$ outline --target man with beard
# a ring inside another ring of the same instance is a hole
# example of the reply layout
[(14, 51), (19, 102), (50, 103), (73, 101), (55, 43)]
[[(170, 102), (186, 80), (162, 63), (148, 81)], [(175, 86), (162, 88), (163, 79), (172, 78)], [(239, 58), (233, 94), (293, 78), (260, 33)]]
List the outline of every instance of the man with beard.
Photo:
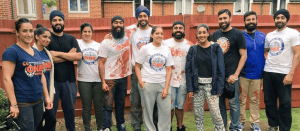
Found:
[[(276, 30), (267, 34), (265, 41), (265, 50), (268, 54), (265, 65), (264, 70), (263, 82), (264, 100), (266, 108), (266, 113), (268, 121), (270, 127), (268, 131), (277, 131), (279, 126), (279, 131), (289, 131), (291, 127), (292, 122), (291, 109), (291, 96), (292, 82), (293, 76), (298, 65), (300, 56), (300, 35), (298, 31), (294, 29), (288, 28), (286, 25), (290, 18), (290, 15), (288, 11), (284, 9), (281, 9), (276, 12), (273, 17), (275, 22)], [(279, 98), (279, 108), (277, 107), (278, 103), (277, 98)]]
[(112, 39), (104, 39), (101, 43), (101, 47), (99, 51), (99, 73), (102, 83), (102, 88), (105, 93), (104, 95), (103, 116), (103, 123), (104, 131), (110, 131), (111, 123), (112, 110), (114, 99), (115, 101), (115, 110), (116, 114), (115, 115), (117, 123), (117, 129), (120, 131), (126, 131), (124, 115), (125, 98), (127, 93), (127, 76), (132, 74), (131, 56), (130, 44), (131, 30), (124, 30), (124, 19), (120, 16), (114, 16), (111, 20), (111, 25), (112, 23), (111, 29)]
[[(233, 98), (228, 99), (230, 108), (230, 115), (231, 121), (229, 129), (234, 131), (238, 130), (240, 115), (239, 92), (239, 75), (244, 65), (247, 58), (247, 52), (246, 48), (247, 48), (244, 35), (241, 31), (237, 29), (230, 26), (230, 21), (232, 20), (231, 13), (228, 9), (223, 9), (218, 12), (218, 19), (219, 25), (221, 29), (218, 30), (213, 33), (213, 40), (220, 44), (221, 47), (224, 55), (225, 69), (225, 74), (226, 82), (227, 82), (234, 85), (235, 89), (235, 94)], [(227, 113), (225, 100), (225, 96), (224, 94), (220, 96), (219, 101), (220, 111), (224, 122), (224, 126), (226, 129), (227, 125)]]
[(170, 85), (171, 85), (172, 94), (171, 121), (172, 121), (174, 114), (175, 113), (177, 121), (177, 131), (185, 131), (185, 127), (186, 128), (183, 124), (184, 105), (186, 98), (187, 91), (186, 90), (185, 70), (186, 56), (187, 53), (192, 43), (184, 38), (185, 37), (185, 33), (184, 31), (185, 27), (184, 23), (180, 21), (177, 21), (173, 23), (172, 30), (172, 38), (165, 40), (163, 43), (170, 48), (172, 56), (174, 61), (174, 65), (172, 68), (172, 76)]
[[(125, 29), (136, 29), (136, 31), (132, 34), (130, 42), (132, 46), (132, 62), (131, 62), (133, 67), (132, 69), (131, 82), (130, 97), (131, 105), (130, 116), (131, 124), (133, 128), (134, 131), (141, 131), (141, 125), (143, 122), (142, 114), (141, 99), (140, 93), (138, 87), (138, 81), (136, 76), (134, 67), (135, 65), (135, 60), (137, 56), (138, 52), (141, 48), (143, 46), (148, 44), (150, 39), (150, 36), (152, 28), (149, 25), (148, 20), (150, 16), (150, 13), (146, 6), (141, 5), (136, 9), (135, 16), (138, 22), (138, 26), (135, 24), (128, 27)], [(153, 117), (154, 119), (154, 123), (157, 123), (157, 110), (155, 107), (154, 111), (154, 115)]]
[(264, 55), (264, 50), (265, 34), (256, 30), (257, 22), (257, 14), (253, 11), (244, 13), (244, 23), (247, 30), (243, 31), (245, 37), (247, 48), (247, 52), (248, 56), (244, 67), (241, 72), (240, 77), (240, 85), (241, 83), (240, 90), (240, 121), (239, 130), (241, 131), (244, 129), (244, 125), (246, 120), (246, 112), (245, 110), (247, 97), (249, 93), (250, 102), (249, 100), (250, 112), (250, 121), (251, 123), (250, 128), (254, 131), (261, 131), (259, 124), (260, 120), (259, 112), (260, 108), (259, 106), (260, 102), (260, 91), (262, 75), (263, 70), (265, 62)]
[(73, 61), (81, 60), (82, 57), (80, 48), (75, 37), (71, 35), (67, 34), (63, 32), (64, 28), (64, 15), (61, 11), (55, 10), (50, 13), (50, 22), (52, 26), (53, 31), (51, 34), (51, 42), (47, 48), (50, 52), (52, 56), (54, 63), (55, 68), (54, 73), (54, 81), (55, 89), (56, 93), (54, 97), (53, 108), (53, 112), (56, 117), (57, 108), (58, 108), (59, 100), (61, 97), (61, 104), (64, 114), (66, 129), (69, 131), (75, 131), (75, 104), (77, 96), (77, 89), (75, 75), (75, 71)]

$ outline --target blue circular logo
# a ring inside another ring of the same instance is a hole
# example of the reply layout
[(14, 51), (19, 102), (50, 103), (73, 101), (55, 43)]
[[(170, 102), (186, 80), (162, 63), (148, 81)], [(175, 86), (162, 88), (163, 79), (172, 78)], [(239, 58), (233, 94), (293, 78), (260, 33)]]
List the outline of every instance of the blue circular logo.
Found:
[(155, 71), (157, 72), (162, 70), (165, 66), (165, 65), (167, 62), (167, 61), (166, 57), (161, 54), (157, 53), (157, 54), (152, 55), (149, 60), (150, 67)]
[(82, 51), (82, 59), (85, 64), (91, 65), (95, 64), (98, 60), (99, 58), (97, 54), (97, 50), (96, 50), (92, 48), (87, 48), (83, 50)]
[(280, 38), (274, 38), (269, 42), (269, 46), (270, 50), (269, 52), (272, 56), (276, 56), (280, 54), (281, 54), (284, 49), (284, 43), (282, 39)]

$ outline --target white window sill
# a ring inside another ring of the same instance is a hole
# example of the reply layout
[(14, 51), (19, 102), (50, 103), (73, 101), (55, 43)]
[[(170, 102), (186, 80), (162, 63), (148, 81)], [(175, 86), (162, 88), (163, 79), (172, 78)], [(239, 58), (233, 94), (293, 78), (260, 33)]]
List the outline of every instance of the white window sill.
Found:
[(21, 17), (37, 17), (36, 14), (19, 14), (16, 16)]
[(69, 13), (75, 14), (82, 13), (89, 14), (91, 12), (89, 11), (69, 11)]

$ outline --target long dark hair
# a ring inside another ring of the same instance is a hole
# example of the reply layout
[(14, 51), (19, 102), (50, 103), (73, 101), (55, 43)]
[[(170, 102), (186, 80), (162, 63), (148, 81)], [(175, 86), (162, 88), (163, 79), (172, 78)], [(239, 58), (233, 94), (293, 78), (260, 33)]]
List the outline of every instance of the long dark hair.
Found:
[(34, 38), (37, 43), (37, 40), (35, 36), (37, 36), (35, 35), (39, 36), (45, 32), (45, 31), (49, 31), (50, 33), (50, 30), (49, 29), (44, 27), (40, 24), (37, 24), (36, 26), (36, 30), (34, 32)]
[(32, 23), (29, 19), (25, 18), (20, 18), (19, 20), (15, 22), (15, 29), (18, 33), (19, 31), (19, 30), (22, 24), (25, 23), (31, 23), (32, 25)]
[(80, 27), (80, 35), (85, 27), (90, 27), (92, 32), (94, 32), (93, 29), (92, 25), (89, 23), (83, 23)]
[[(154, 26), (151, 31), (152, 36), (153, 35), (157, 28), (163, 28), (159, 26)], [(150, 41), (148, 42), (153, 42), (153, 39), (150, 35)]]
[(206, 24), (202, 24), (198, 26), (197, 29), (196, 34), (196, 38), (198, 41), (198, 36), (197, 38), (199, 28), (203, 27), (206, 28), (206, 32), (207, 31), (209, 35), (207, 39), (208, 41), (212, 41), (213, 39), (211, 33), (209, 32), (209, 28)]

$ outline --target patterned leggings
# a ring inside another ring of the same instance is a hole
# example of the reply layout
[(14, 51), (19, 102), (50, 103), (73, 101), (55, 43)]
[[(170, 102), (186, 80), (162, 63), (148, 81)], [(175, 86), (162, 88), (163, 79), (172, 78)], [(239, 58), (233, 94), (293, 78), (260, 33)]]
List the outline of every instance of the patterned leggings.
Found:
[(219, 97), (216, 95), (211, 95), (212, 85), (210, 84), (199, 84), (199, 89), (201, 89), (197, 92), (194, 92), (193, 102), (194, 110), (196, 125), (198, 131), (204, 131), (204, 106), (205, 98), (206, 98), (210, 111), (212, 118), (212, 119), (214, 126), (214, 131), (225, 131), (225, 130), (222, 118), (220, 113), (219, 104)]

